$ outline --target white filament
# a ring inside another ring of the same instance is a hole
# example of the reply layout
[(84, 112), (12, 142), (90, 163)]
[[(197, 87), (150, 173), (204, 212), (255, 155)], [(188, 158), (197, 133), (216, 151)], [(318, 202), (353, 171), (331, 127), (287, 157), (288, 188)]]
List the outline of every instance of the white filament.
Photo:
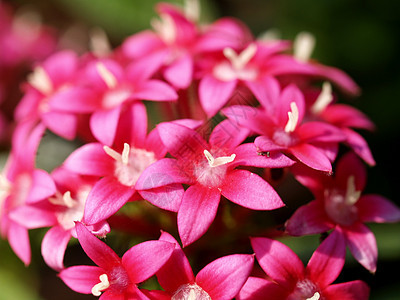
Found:
[(316, 41), (314, 35), (308, 32), (300, 32), (296, 37), (294, 41), (293, 49), (294, 51), (294, 56), (298, 61), (303, 62), (307, 62), (310, 58), (315, 46)]
[(116, 87), (117, 85), (117, 81), (116, 77), (112, 74), (102, 62), (97, 62), (96, 65), (97, 70), (99, 74), (108, 87), (108, 88), (112, 89)]
[(93, 287), (91, 291), (94, 296), (100, 296), (102, 292), (110, 286), (110, 285), (107, 274), (103, 274), (99, 276), (100, 282), (94, 286)]
[(330, 83), (328, 82), (324, 82), (322, 86), (322, 90), (315, 102), (312, 106), (311, 109), (312, 113), (317, 114), (321, 112), (331, 103), (333, 99), (332, 92), (332, 87)]
[(299, 118), (299, 113), (298, 108), (295, 102), (291, 102), (290, 105), (291, 111), (288, 112), (288, 121), (284, 129), (285, 132), (290, 133), (294, 131), (297, 125)]

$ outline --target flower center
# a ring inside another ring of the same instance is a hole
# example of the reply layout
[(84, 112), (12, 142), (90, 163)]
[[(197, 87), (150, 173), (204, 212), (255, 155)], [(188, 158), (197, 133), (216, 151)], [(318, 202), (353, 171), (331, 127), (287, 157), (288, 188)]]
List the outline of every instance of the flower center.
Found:
[(104, 151), (116, 161), (114, 174), (123, 185), (133, 187), (142, 173), (148, 166), (156, 161), (155, 154), (151, 152), (145, 150), (132, 147), (128, 144), (124, 142), (124, 148), (121, 154), (107, 146), (104, 146)]
[(329, 190), (325, 191), (325, 210), (329, 217), (337, 223), (341, 225), (348, 226), (352, 225), (356, 221), (358, 217), (358, 211), (355, 205), (361, 195), (361, 191), (356, 191), (354, 176), (349, 176), (347, 184), (347, 189), (345, 193), (341, 191), (335, 190)]
[(227, 156), (222, 156), (215, 158), (213, 156), (207, 149), (203, 151), (205, 158), (206, 156), (207, 162), (203, 159), (197, 163), (194, 169), (194, 175), (199, 183), (205, 186), (212, 187), (218, 187), (221, 183), (226, 173), (227, 167), (226, 165), (234, 161), (236, 155), (234, 154)]
[(204, 291), (204, 290), (195, 283), (196, 284), (186, 284), (179, 287), (172, 297), (171, 300), (211, 300), (211, 298), (208, 293)]
[(247, 80), (251, 81), (256, 79), (258, 75), (258, 70), (255, 68), (248, 65), (250, 61), (254, 56), (257, 50), (256, 44), (251, 44), (238, 55), (233, 49), (229, 48), (225, 48), (223, 51), (224, 56), (229, 60), (225, 61), (215, 66), (213, 70), (213, 75), (218, 79), (222, 81), (231, 81), (236, 79), (243, 80)]
[(311, 281), (307, 279), (303, 280), (301, 280), (297, 282), (296, 286), (292, 293), (288, 296), (287, 300), (323, 300), (323, 297), (322, 297), (319, 289), (318, 286)]

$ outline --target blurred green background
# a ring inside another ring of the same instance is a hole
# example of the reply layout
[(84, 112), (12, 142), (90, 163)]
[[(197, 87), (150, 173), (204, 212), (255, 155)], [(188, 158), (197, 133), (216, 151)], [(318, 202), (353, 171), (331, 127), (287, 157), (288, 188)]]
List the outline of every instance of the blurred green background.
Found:
[[(293, 39), (298, 32), (305, 30), (314, 34), (317, 40), (316, 49), (312, 57), (325, 64), (337, 67), (347, 72), (362, 87), (362, 95), (356, 99), (340, 99), (364, 111), (377, 125), (377, 131), (373, 133), (361, 132), (369, 143), (377, 163), (377, 167), (369, 168), (367, 193), (378, 193), (392, 200), (400, 206), (397, 190), (399, 182), (399, 154), (400, 70), (400, 61), (397, 56), (400, 52), (400, 2), (391, 0), (326, 0), (322, 1), (308, 0), (212, 0), (201, 1), (203, 9), (202, 20), (211, 21), (222, 16), (232, 16), (240, 19), (249, 26), (256, 36), (269, 29), (277, 29), (283, 39)], [(84, 31), (95, 26), (103, 28), (109, 36), (113, 45), (119, 45), (124, 38), (140, 30), (149, 28), (149, 19), (155, 15), (153, 8), (155, 0), (39, 0), (33, 1), (23, 0), (5, 1), (16, 7), (29, 7), (39, 12), (43, 17), (44, 22), (55, 27), (61, 32), (68, 32), (76, 37), (77, 44), (86, 43)], [(7, 243), (0, 239), (0, 300), (36, 300), (93, 299), (93, 297), (80, 295), (70, 291), (43, 262), (40, 255), (40, 241), (43, 231), (38, 230), (31, 233), (33, 260), (31, 265), (26, 269), (11, 251)], [(400, 267), (400, 224), (382, 224), (369, 226), (376, 235), (379, 251), (378, 269), (375, 275), (370, 274), (357, 264), (350, 257), (338, 281), (364, 279), (371, 287), (371, 299), (388, 300), (400, 299), (400, 280), (397, 274)], [(284, 240), (305, 262), (318, 244), (318, 236)], [(79, 247), (72, 247), (66, 259), (73, 264), (74, 252), (80, 253)]]

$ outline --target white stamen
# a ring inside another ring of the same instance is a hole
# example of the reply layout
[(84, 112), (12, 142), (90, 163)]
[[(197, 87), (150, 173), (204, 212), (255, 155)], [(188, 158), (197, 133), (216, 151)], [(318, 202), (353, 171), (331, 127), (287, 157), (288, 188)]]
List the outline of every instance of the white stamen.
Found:
[(107, 154), (115, 160), (119, 162), (122, 162), (123, 163), (122, 155), (117, 152), (111, 148), (107, 146), (104, 146), (103, 148), (106, 153)]
[(99, 57), (103, 57), (109, 55), (111, 52), (111, 46), (106, 33), (105, 32), (105, 31), (100, 28), (93, 28), (90, 32), (90, 47), (93, 53)]
[(225, 156), (219, 157), (214, 159), (214, 158), (211, 153), (207, 150), (203, 150), (205, 151), (203, 152), (207, 159), (210, 166), (211, 167), (215, 167), (229, 163), (233, 161), (235, 161), (234, 160), (236, 156), (237, 155), (233, 154), (230, 156)]
[(331, 103), (333, 99), (332, 92), (332, 87), (330, 83), (328, 82), (324, 82), (322, 86), (322, 90), (315, 102), (312, 106), (311, 108), (311, 112), (315, 114), (319, 114), (320, 113)]
[(77, 202), (71, 197), (71, 192), (69, 191), (65, 192), (62, 196), (61, 193), (57, 191), (55, 195), (52, 197), (50, 197), (48, 198), (49, 202), (55, 205), (65, 206), (66, 207), (71, 208), (75, 206)]
[(316, 41), (314, 36), (311, 33), (307, 32), (301, 32), (296, 36), (293, 47), (294, 52), (294, 56), (298, 61), (303, 62), (307, 62), (310, 58), (315, 46)]
[(103, 274), (99, 276), (100, 282), (94, 286), (93, 287), (91, 291), (94, 296), (100, 296), (103, 291), (107, 289), (110, 285), (107, 274)]
[(253, 43), (252, 43), (247, 47), (238, 55), (233, 49), (228, 47), (223, 49), (223, 53), (225, 57), (229, 60), (234, 68), (234, 69), (239, 70), (243, 69), (254, 56), (257, 50), (257, 45)]
[(96, 65), (97, 70), (99, 74), (108, 87), (108, 88), (112, 89), (116, 87), (117, 85), (117, 81), (116, 77), (112, 74), (102, 62), (97, 62)]
[(298, 121), (299, 117), (299, 113), (298, 108), (295, 102), (291, 102), (290, 105), (291, 111), (288, 112), (288, 121), (284, 129), (285, 132), (289, 133), (293, 132), (296, 128)]
[(176, 35), (176, 31), (175, 24), (173, 20), (169, 15), (165, 14), (161, 14), (159, 19), (153, 18), (151, 21), (151, 25), (153, 28), (167, 44), (172, 43), (175, 41)]
[(319, 292), (315, 292), (313, 296), (309, 298), (305, 299), (308, 300), (319, 300), (320, 299), (320, 295)]
[(276, 41), (281, 39), (281, 34), (279, 30), (275, 28), (270, 28), (272, 29), (267, 30), (264, 32), (263, 32), (258, 36), (257, 40), (264, 41)]
[(347, 188), (345, 198), (345, 203), (350, 205), (354, 205), (357, 202), (361, 195), (361, 191), (357, 191), (356, 189), (355, 182), (355, 178), (354, 176), (350, 176), (347, 181)]
[(50, 94), (53, 89), (53, 85), (51, 80), (49, 76), (45, 70), (41, 67), (36, 67), (32, 73), (28, 75), (27, 80), (32, 86), (45, 95), (46, 95)]
[(189, 297), (188, 295), (188, 300), (196, 300), (196, 295), (194, 290), (190, 290)]
[(200, 16), (200, 5), (199, 0), (184, 0), (184, 14), (186, 17), (188, 19), (194, 22), (196, 22), (199, 20)]
[(128, 165), (129, 161), (130, 147), (128, 143), (124, 143), (124, 147), (121, 157), (122, 158), (122, 162), (124, 165)]

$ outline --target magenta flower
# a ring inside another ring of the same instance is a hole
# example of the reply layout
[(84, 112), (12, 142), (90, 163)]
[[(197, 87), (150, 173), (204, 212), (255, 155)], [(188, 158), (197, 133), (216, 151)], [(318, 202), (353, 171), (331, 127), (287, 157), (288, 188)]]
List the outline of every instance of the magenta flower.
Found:
[(268, 85), (268, 93), (263, 102), (261, 108), (250, 108), (246, 106), (232, 106), (224, 109), (223, 112), (228, 118), (251, 130), (260, 135), (256, 138), (254, 142), (259, 152), (274, 152), (279, 151), (297, 159), (304, 164), (314, 169), (329, 172), (332, 170), (331, 159), (323, 145), (337, 144), (345, 139), (343, 133), (336, 127), (323, 122), (308, 122), (303, 119), (305, 112), (305, 106), (304, 97), (301, 91), (294, 85), (286, 86), (281, 92), (279, 84), (275, 79), (269, 78), (266, 82)]
[(89, 232), (82, 223), (77, 223), (76, 228), (79, 241), (84, 251), (92, 260), (97, 266), (72, 266), (60, 272), (59, 276), (71, 289), (79, 293), (88, 294), (92, 294), (99, 297), (103, 300), (108, 299), (148, 299), (142, 292), (137, 285), (155, 274), (165, 263), (169, 258), (174, 250), (174, 244), (162, 241), (147, 241), (134, 246), (127, 251), (121, 258), (110, 248)]
[(333, 231), (321, 244), (314, 253), (305, 268), (302, 262), (292, 250), (278, 241), (267, 238), (252, 238), (251, 243), (256, 255), (258, 262), (269, 278), (269, 279), (250, 277), (236, 299), (242, 300), (275, 299), (298, 300), (296, 299), (319, 300), (335, 300), (339, 299), (354, 300), (367, 300), (369, 295), (369, 287), (363, 282), (359, 280), (336, 284), (331, 284), (339, 275), (345, 263), (345, 246), (344, 242), (341, 238), (339, 232)]
[(322, 87), (322, 91), (319, 94), (310, 92), (308, 93), (307, 102), (311, 102), (309, 110), (310, 118), (321, 120), (340, 128), (342, 132), (346, 137), (344, 143), (346, 144), (358, 155), (366, 162), (370, 165), (375, 165), (375, 161), (372, 155), (367, 143), (363, 137), (353, 129), (363, 129), (373, 131), (375, 127), (371, 120), (361, 112), (355, 108), (344, 104), (333, 103), (334, 97), (332, 93), (332, 89), (329, 83), (325, 82)]
[(352, 153), (348, 153), (339, 160), (333, 177), (324, 176), (316, 172), (299, 168), (293, 170), (297, 179), (305, 186), (311, 190), (315, 197), (310, 203), (299, 208), (287, 222), (286, 229), (289, 234), (297, 236), (308, 234), (322, 233), (333, 228), (339, 228), (353, 256), (367, 269), (372, 272), (376, 272), (377, 247), (374, 235), (363, 223), (370, 222), (382, 223), (400, 221), (400, 209), (384, 197), (375, 194), (361, 195), (366, 183), (366, 171), (365, 167), (358, 157)]
[(156, 274), (161, 287), (165, 290), (170, 299), (175, 299), (186, 300), (190, 299), (215, 300), (226, 300), (233, 299), (237, 294), (248, 278), (252, 269), (255, 256), (246, 254), (235, 254), (222, 257), (210, 263), (201, 270), (194, 276), (188, 260), (178, 243), (170, 234), (163, 232), (159, 240), (174, 243), (175, 243), (175, 248), (170, 258)]
[[(11, 218), (28, 229), (32, 229), (46, 227), (51, 227), (45, 235), (42, 241), (42, 256), (47, 265), (54, 269), (59, 271), (64, 268), (63, 261), (66, 248), (71, 236), (77, 237), (75, 227), (75, 223), (83, 219), (85, 203), (88, 195), (95, 181), (91, 178), (87, 178), (68, 171), (62, 168), (59, 168), (53, 171), (51, 175), (57, 187), (57, 192), (45, 201), (20, 206), (14, 210), (10, 215)], [(110, 230), (109, 225), (104, 221), (89, 227), (93, 234), (100, 236), (105, 236)]]
[(25, 94), (15, 111), (15, 117), (17, 121), (27, 120), (36, 121), (40, 120), (45, 126), (55, 133), (67, 139), (74, 139), (77, 129), (77, 116), (70, 112), (62, 111), (53, 105), (58, 101), (69, 101), (69, 99), (89, 97), (90, 93), (86, 90), (80, 89), (72, 89), (71, 86), (76, 78), (79, 67), (79, 60), (76, 54), (71, 51), (62, 51), (54, 54), (48, 58), (41, 64), (35, 67), (33, 73), (28, 76), (28, 84), (26, 88)]
[(15, 130), (12, 143), (12, 149), (5, 167), (0, 176), (0, 228), (2, 237), (8, 239), (11, 247), (18, 257), (28, 266), (31, 256), (29, 238), (27, 229), (24, 225), (17, 222), (11, 218), (11, 214), (17, 209), (23, 205), (38, 202), (54, 194), (56, 190), (55, 184), (47, 172), (35, 168), (35, 159), (37, 148), (45, 128), (41, 125), (34, 126), (31, 122), (24, 122), (19, 124)]
[(212, 131), (208, 144), (198, 132), (181, 125), (172, 123), (162, 123), (157, 126), (162, 141), (168, 150), (177, 159), (167, 158), (161, 159), (147, 168), (136, 183), (136, 188), (141, 193), (146, 190), (158, 188), (174, 183), (182, 183), (190, 185), (184, 194), (178, 212), (177, 220), (179, 233), (184, 246), (188, 245), (204, 234), (214, 219), (218, 208), (221, 195), (241, 206), (258, 210), (269, 210), (278, 208), (284, 205), (275, 190), (259, 176), (249, 171), (235, 168), (240, 165), (245, 165), (263, 167), (284, 167), (294, 163), (282, 155), (276, 155), (268, 158), (258, 155), (254, 145), (250, 144), (237, 145), (247, 137), (247, 130), (239, 130), (229, 120), (221, 123)]

